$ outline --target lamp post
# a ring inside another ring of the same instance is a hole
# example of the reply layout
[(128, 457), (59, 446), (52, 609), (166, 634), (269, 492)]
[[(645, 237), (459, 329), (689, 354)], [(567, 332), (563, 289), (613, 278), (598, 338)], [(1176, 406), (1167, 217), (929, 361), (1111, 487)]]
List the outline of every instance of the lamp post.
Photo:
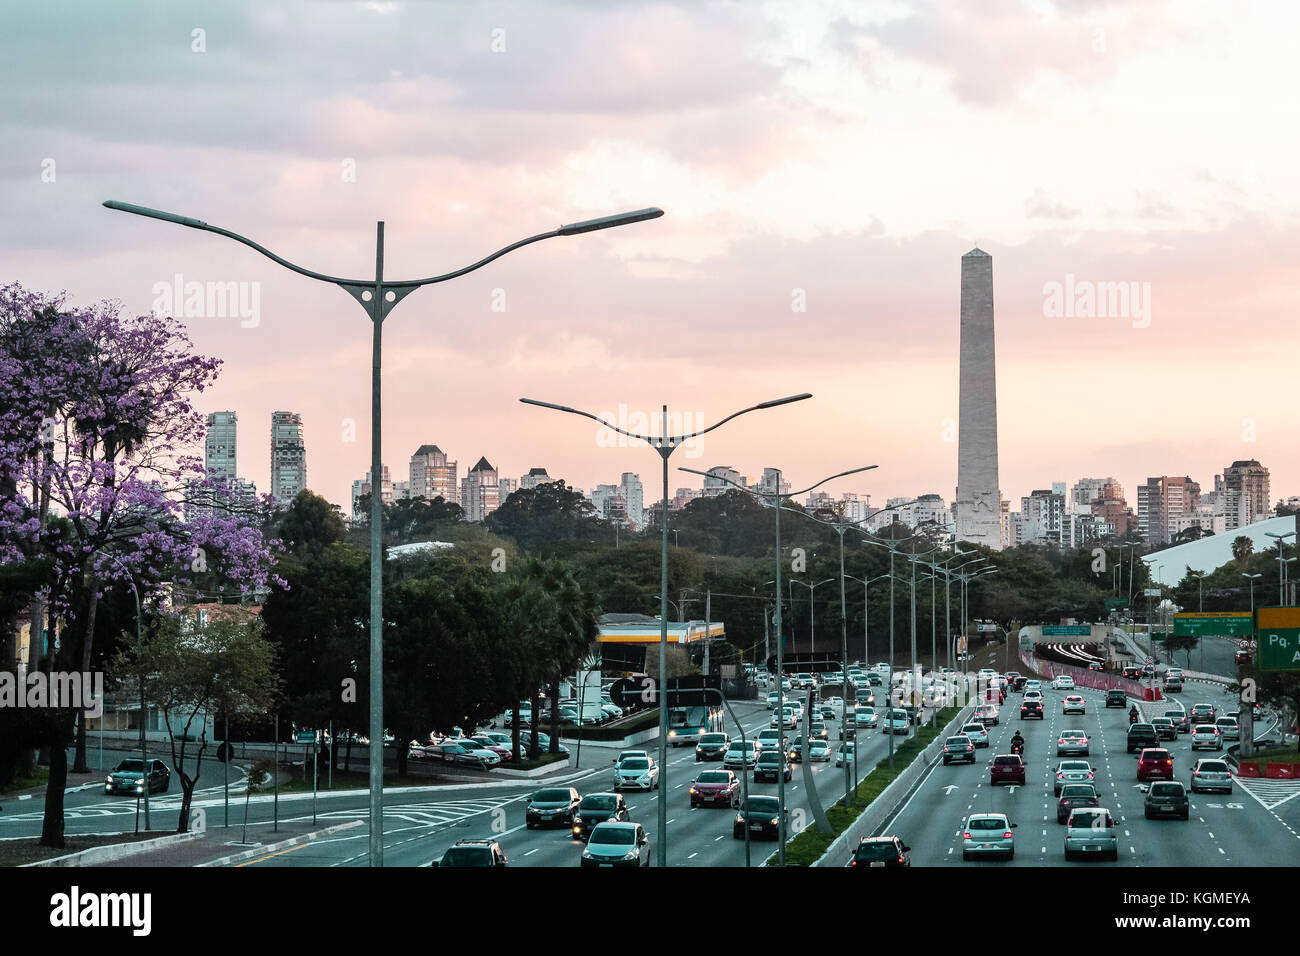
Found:
[(373, 493), (382, 478), (381, 434), (382, 322), (401, 300), (421, 286), (443, 282), (473, 272), (512, 251), (538, 241), (616, 227), (661, 217), (663, 210), (652, 208), (566, 225), (515, 242), (463, 268), (440, 275), (412, 280), (397, 281), (384, 279), (384, 221), (377, 222), (375, 279), (350, 279), (318, 273), (296, 265), (246, 237), (199, 220), (136, 205), (109, 200), (102, 204), (109, 208), (218, 234), (244, 244), (288, 269), (309, 278), (337, 285), (358, 301), (372, 324), (371, 463), (370, 581), (369, 702), (370, 745), (369, 750), (369, 866), (383, 866), (383, 738), (382, 577), (382, 495)]
[(668, 563), (668, 462), (672, 453), (686, 441), (712, 431), (734, 418), (753, 411), (771, 408), (811, 398), (810, 392), (766, 402), (740, 410), (703, 429), (689, 434), (673, 436), (668, 434), (668, 420), (667, 405), (662, 406), (661, 433), (656, 437), (626, 431), (590, 413), (565, 406), (529, 399), (519, 399), (523, 403), (547, 408), (588, 418), (613, 431), (639, 441), (644, 441), (659, 453), (662, 461), (661, 570), (661, 620), (659, 680), (656, 690), (656, 699), (659, 706), (659, 762), (660, 776), (658, 802), (658, 818), (657, 865), (666, 867), (667, 845), (667, 710), (663, 694), (666, 687)]
[[(1195, 576), (1198, 584), (1198, 612), (1203, 613), (1203, 572), (1189, 571), (1189, 576)], [(1200, 670), (1204, 673), (1203, 644), (1204, 636), (1197, 636), (1198, 657)], [(1173, 658), (1171, 653), (1170, 658), (1171, 666)], [(1189, 656), (1189, 666), (1190, 664), (1190, 654)]]
[[(890, 552), (890, 631), (889, 654), (889, 673), (886, 679), (886, 718), (888, 723), (888, 714), (893, 705), (893, 676), (895, 645), (895, 593), (894, 554), (902, 544), (918, 536), (913, 533), (902, 539), (878, 539), (868, 532), (863, 532), (867, 534), (866, 543), (888, 548)], [(889, 768), (894, 769), (894, 733), (889, 732)]]
[(1286, 565), (1288, 561), (1284, 559), (1284, 539), (1295, 536), (1295, 532), (1279, 533), (1265, 533), (1270, 537), (1274, 538), (1277, 542), (1278, 549), (1279, 577), (1279, 606), (1287, 605), (1285, 586), (1286, 574)]
[(1250, 574), (1242, 573), (1241, 576), (1250, 580), (1250, 609), (1253, 617), (1254, 607), (1254, 600), (1253, 596), (1254, 580), (1262, 577), (1261, 573)]
[[(143, 662), (139, 660), (142, 650), (141, 606), (137, 587), (130, 571), (122, 562), (122, 557), (118, 555), (113, 558), (112, 563), (120, 568), (126, 576), (133, 593), (136, 616), (137, 644), (137, 659), (141, 666), (139, 681), (140, 699), (140, 745), (145, 825), (146, 833), (151, 829), (149, 800), (150, 784), (150, 776), (148, 768), (146, 733), (145, 682)], [(136, 832), (139, 833), (139, 806), (137, 803), (137, 813)], [(101, 717), (101, 743), (102, 741), (102, 715)]]
[[(782, 632), (780, 592), (782, 554), (780, 543), (780, 519), (782, 498), (790, 498), (807, 493), (832, 480), (875, 468), (874, 465), (854, 469), (830, 476), (802, 490), (781, 493), (782, 473), (776, 468), (774, 492), (764, 492), (743, 486), (723, 476), (686, 468), (678, 470), (700, 476), (718, 478), (730, 485), (764, 500), (771, 498), (775, 521), (775, 552), (776, 572), (775, 583), (776, 608), (773, 616), (777, 634), (777, 671), (775, 678), (777, 697), (776, 713), (780, 724), (784, 697), (782, 685), (784, 658), (784, 636)], [(785, 865), (786, 823), (784, 774), (778, 773), (778, 861), (781, 866)], [(816, 791), (809, 794), (815, 808)], [(667, 484), (665, 471), (665, 490)]]
[[(814, 584), (800, 581), (792, 578), (788, 583), (792, 586), (796, 584), (808, 588), (810, 592), (810, 653), (815, 653), (815, 613), (814, 594), (815, 588), (835, 581), (835, 578), (827, 578)], [(791, 606), (793, 611), (793, 600)], [(847, 664), (847, 660), (842, 663)]]

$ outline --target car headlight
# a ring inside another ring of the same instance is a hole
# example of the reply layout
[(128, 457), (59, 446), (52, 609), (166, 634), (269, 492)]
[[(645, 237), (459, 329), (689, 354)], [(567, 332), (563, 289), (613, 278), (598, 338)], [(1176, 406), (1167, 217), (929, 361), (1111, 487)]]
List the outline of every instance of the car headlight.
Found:
[(584, 859), (594, 859), (589, 849), (585, 849), (580, 856)]
[(115, 781), (112, 775), (108, 775), (106, 779), (107, 783), (111, 784)]
[(775, 826), (778, 825), (778, 818), (774, 817), (769, 821), (771, 825)]
[(635, 860), (639, 858), (639, 851), (635, 849), (625, 854), (624, 859), (628, 861)]

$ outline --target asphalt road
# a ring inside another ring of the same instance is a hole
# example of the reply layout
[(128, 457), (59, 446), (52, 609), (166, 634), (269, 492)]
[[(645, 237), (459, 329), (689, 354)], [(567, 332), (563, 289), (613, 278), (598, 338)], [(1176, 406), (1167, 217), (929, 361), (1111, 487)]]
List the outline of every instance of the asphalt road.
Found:
[[(1008, 696), (1001, 725), (990, 729), (990, 748), (979, 750), (976, 764), (935, 765), (900, 811), (881, 830), (901, 836), (910, 847), (913, 866), (1293, 866), (1300, 858), (1300, 820), (1280, 815), (1300, 809), (1298, 781), (1271, 788), (1288, 801), (1272, 812), (1250, 793), (1261, 789), (1259, 782), (1234, 780), (1233, 794), (1191, 794), (1191, 820), (1145, 819), (1136, 777), (1137, 754), (1126, 754), (1127, 708), (1104, 708), (1104, 692), (1084, 689), (1087, 715), (1062, 716), (1061, 703), (1066, 691), (1045, 690), (1044, 720), (1019, 720), (1020, 694)], [(1118, 863), (1085, 860), (1065, 863), (1063, 849), (1064, 826), (1056, 823), (1052, 778), (1057, 761), (1056, 744), (1060, 730), (1084, 728), (1091, 738), (1089, 759), (1097, 773), (1097, 787), (1102, 806), (1111, 810), (1119, 823), (1120, 855)], [(1016, 826), (1014, 860), (962, 860), (961, 835), (966, 815), (978, 812), (1004, 812)], [(1027, 786), (990, 786), (988, 766), (994, 754), (1009, 752), (1009, 740), (1018, 728), (1026, 739)], [(1237, 709), (1236, 698), (1209, 684), (1187, 683), (1185, 693), (1171, 696), (1185, 707), (1204, 701), (1214, 702), (1221, 712)], [(1177, 741), (1163, 743), (1174, 755), (1175, 778), (1187, 784), (1193, 760), (1189, 735), (1180, 735)], [(1197, 751), (1196, 757), (1219, 756), (1215, 752)]]

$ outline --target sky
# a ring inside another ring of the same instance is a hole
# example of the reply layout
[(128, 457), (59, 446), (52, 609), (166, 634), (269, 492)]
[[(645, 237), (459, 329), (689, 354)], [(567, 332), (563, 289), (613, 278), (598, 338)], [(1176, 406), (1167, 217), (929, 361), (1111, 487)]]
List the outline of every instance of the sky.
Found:
[[(401, 280), (443, 274), (560, 224), (656, 205), (662, 219), (532, 244), (464, 277), (415, 291), (383, 323), (383, 459), (400, 481), (417, 446), (435, 442), (466, 470), (484, 456), (508, 478), (538, 466), (584, 490), (639, 472), (649, 498), (660, 493), (660, 459), (643, 445), (612, 446), (591, 421), (519, 403), (524, 396), (635, 421), (668, 409), (688, 425), (706, 425), (761, 401), (810, 391), (812, 400), (742, 416), (672, 456), (672, 467), (782, 468), (797, 489), (862, 464), (879, 468), (824, 488), (887, 497), (955, 493), (960, 256), (976, 245), (993, 255), (1001, 485), (1011, 502), (1054, 481), (1116, 476), (1134, 506), (1137, 485), (1151, 475), (1190, 475), (1206, 489), (1230, 461), (1255, 457), (1271, 469), (1273, 498), (1300, 493), (1300, 445), (1292, 439), (1299, 244), (1296, 4), (1069, 0), (946, 2), (340, 2), (85, 2), (0, 7), (0, 209), (0, 276), (84, 304), (109, 298), (133, 313), (185, 310), (166, 289), (234, 283), (248, 307), (236, 316), (203, 305), (184, 317), (198, 351), (224, 360), (219, 382), (195, 400), (198, 410), (239, 413), (239, 473), (268, 491), (270, 412), (284, 408), (303, 414), (309, 487), (347, 508), (352, 481), (369, 469), (370, 328), (365, 313), (343, 289), (294, 274), (227, 238), (102, 208), (106, 198), (166, 210), (232, 230), (315, 272), (373, 278), (376, 221), (385, 221), (384, 275)], [(670, 487), (698, 486), (698, 478), (673, 471)]]

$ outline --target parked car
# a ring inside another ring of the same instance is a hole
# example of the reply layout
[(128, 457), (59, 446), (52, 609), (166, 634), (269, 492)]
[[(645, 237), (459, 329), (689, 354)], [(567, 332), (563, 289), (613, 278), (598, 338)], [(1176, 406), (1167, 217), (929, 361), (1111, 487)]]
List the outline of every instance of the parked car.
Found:
[(942, 759), (944, 766), (954, 762), (968, 762), (974, 764), (976, 760), (974, 742), (967, 736), (964, 734), (956, 736), (948, 737), (943, 746)]
[(1221, 759), (1213, 759), (1203, 758), (1196, 761), (1192, 769), (1190, 787), (1193, 793), (1212, 790), (1223, 790), (1229, 793), (1233, 791), (1232, 773), (1226, 762)]
[(1140, 753), (1137, 769), (1137, 778), (1139, 782), (1156, 778), (1167, 780), (1173, 780), (1173, 757), (1169, 750), (1162, 748), (1146, 748)]
[(581, 801), (578, 791), (570, 786), (563, 788), (546, 788), (535, 792), (526, 808), (526, 827), (530, 829), (551, 825), (572, 826)]
[(464, 741), (460, 742), (445, 740), (440, 743), (423, 747), (424, 759), (437, 760), (454, 765), (462, 765), (484, 770), (500, 764), (501, 758), (495, 753), (474, 742)]
[(1098, 807), (1073, 809), (1066, 822), (1064, 849), (1066, 861), (1072, 860), (1077, 853), (1087, 856), (1107, 856), (1114, 861), (1118, 861), (1118, 834), (1115, 820), (1108, 809)]
[(621, 821), (625, 822), (630, 820), (630, 813), (625, 799), (620, 793), (606, 792), (589, 793), (582, 798), (573, 821), (572, 830), (574, 837), (585, 841), (595, 826), (608, 820)]
[(977, 813), (968, 817), (963, 828), (963, 860), (970, 860), (973, 856), (986, 855), (998, 855), (1009, 859), (1014, 858), (1014, 836), (1012, 832), (1018, 825), (1009, 821), (1006, 815), (1001, 813)]
[(848, 864), (849, 867), (874, 867), (889, 868), (910, 867), (910, 847), (904, 844), (898, 836), (863, 837)]
[(640, 823), (607, 821), (599, 824), (592, 830), (581, 858), (581, 866), (586, 867), (649, 867), (648, 837)]
[[(138, 758), (129, 758), (121, 761), (106, 777), (105, 794), (125, 793), (132, 794), (143, 794), (145, 790), (145, 764)], [(149, 794), (169, 792), (171, 771), (161, 760), (150, 759), (148, 763), (148, 790)]]
[(506, 867), (509, 862), (499, 843), (493, 840), (460, 840), (446, 850), (441, 858), (430, 863), (430, 867)]
[(741, 782), (734, 772), (727, 770), (711, 770), (700, 773), (692, 783), (689, 789), (690, 804), (693, 808), (711, 805), (733, 807), (739, 803), (741, 790)]
[(1017, 783), (1023, 786), (1026, 782), (1026, 773), (1023, 761), (1019, 754), (1001, 754), (995, 756), (990, 766), (990, 785), (995, 786), (1000, 783)]
[(1163, 781), (1151, 784), (1147, 791), (1144, 803), (1144, 814), (1147, 820), (1164, 815), (1173, 815), (1185, 820), (1189, 820), (1190, 806), (1188, 796), (1183, 784), (1176, 781)]
[(1099, 807), (1099, 798), (1095, 788), (1092, 784), (1082, 783), (1073, 783), (1063, 786), (1057, 799), (1057, 824), (1065, 823), (1073, 809), (1083, 807)]

